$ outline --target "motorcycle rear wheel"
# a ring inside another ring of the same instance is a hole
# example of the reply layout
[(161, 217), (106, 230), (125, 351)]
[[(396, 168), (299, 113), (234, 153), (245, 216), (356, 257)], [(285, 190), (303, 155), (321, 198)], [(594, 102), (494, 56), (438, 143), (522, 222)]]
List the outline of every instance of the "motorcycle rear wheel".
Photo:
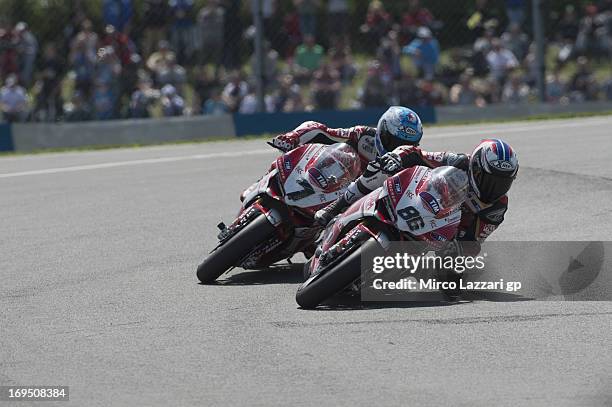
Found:
[(237, 265), (240, 260), (247, 256), (254, 247), (263, 242), (275, 232), (275, 228), (262, 213), (260, 214), (246, 226), (222, 245), (213, 251), (197, 268), (197, 277), (204, 284), (213, 282), (224, 273), (232, 267)]
[(330, 270), (325, 271), (320, 275), (311, 281), (307, 281), (299, 287), (295, 297), (297, 302), (303, 309), (312, 309), (341, 291), (352, 283), (361, 276), (361, 251), (374, 249), (379, 244), (374, 238), (370, 238), (355, 250), (350, 253)]

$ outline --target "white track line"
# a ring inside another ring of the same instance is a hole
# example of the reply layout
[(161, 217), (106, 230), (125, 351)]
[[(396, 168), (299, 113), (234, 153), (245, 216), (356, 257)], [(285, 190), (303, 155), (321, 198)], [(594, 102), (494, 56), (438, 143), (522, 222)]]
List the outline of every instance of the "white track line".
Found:
[[(8, 173), (0, 174), (0, 179), (36, 175), (52, 174), (83, 171), (110, 168), (182, 161), (193, 160), (222, 158), (226, 157), (230, 158), (248, 155), (262, 155), (275, 153), (273, 149), (269, 148), (267, 149), (262, 149), (233, 152), (224, 152), (183, 156), (163, 157), (135, 160), (112, 162), (96, 164), (52, 168), (37, 170)], [(436, 133), (425, 136), (428, 138), (444, 138), (485, 135), (498, 136), (502, 134), (529, 132), (534, 132), (539, 130), (562, 129), (591, 126), (595, 125), (610, 124), (611, 120), (594, 120), (535, 125), (510, 126), (478, 130), (470, 130), (442, 133)]]
[(8, 178), (35, 175), (51, 174), (83, 171), (108, 168), (112, 168), (148, 164), (174, 162), (192, 160), (210, 159), (226, 157), (230, 158), (239, 157), (247, 155), (255, 155), (270, 154), (275, 151), (270, 148), (249, 151), (203, 154), (185, 156), (163, 157), (136, 160), (113, 162), (96, 164), (65, 167), (59, 167), (46, 169), (18, 172), (0, 174), (0, 178)]
[[(612, 125), (612, 120), (598, 120), (596, 121), (584, 121), (557, 123), (553, 124), (531, 125), (526, 125), (520, 126), (491, 128), (479, 130), (469, 130), (444, 133), (430, 134), (423, 137), (430, 138), (445, 138), (484, 135), (489, 135), (495, 138), (497, 134), (502, 134), (528, 132), (532, 132), (540, 130), (559, 129), (593, 126), (600, 126), (605, 124)], [(549, 136), (557, 136), (556, 134), (552, 134)], [(539, 133), (538, 136), (542, 136)]]

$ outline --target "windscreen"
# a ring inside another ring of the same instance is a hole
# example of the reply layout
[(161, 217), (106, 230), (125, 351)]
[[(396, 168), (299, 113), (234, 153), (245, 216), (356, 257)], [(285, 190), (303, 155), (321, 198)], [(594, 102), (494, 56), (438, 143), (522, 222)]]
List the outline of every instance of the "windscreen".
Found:
[(350, 182), (357, 178), (360, 174), (361, 167), (360, 160), (354, 149), (345, 143), (338, 143), (330, 146), (326, 146), (321, 154), (313, 165), (308, 169), (308, 173), (312, 181), (324, 191), (333, 191)]
[(468, 178), (466, 172), (454, 167), (445, 166), (436, 168), (432, 171), (424, 188), (420, 193), (421, 198), (428, 201), (426, 203), (430, 206), (438, 206), (435, 211), (437, 217), (442, 217), (458, 207), (466, 198), (468, 186)]

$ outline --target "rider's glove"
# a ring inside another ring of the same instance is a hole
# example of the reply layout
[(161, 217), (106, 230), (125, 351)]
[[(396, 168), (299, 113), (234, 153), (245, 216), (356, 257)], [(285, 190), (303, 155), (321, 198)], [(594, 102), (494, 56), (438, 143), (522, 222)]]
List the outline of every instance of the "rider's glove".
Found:
[(325, 226), (336, 216), (349, 206), (349, 204), (343, 195), (338, 199), (329, 205), (315, 213), (314, 217), (316, 225)]
[(402, 162), (400, 157), (397, 153), (389, 152), (380, 157), (381, 163), (381, 167), (382, 171), (386, 174), (394, 174), (399, 171), (402, 167)]
[(279, 135), (272, 140), (272, 144), (277, 148), (285, 152), (287, 152), (297, 147), (298, 143), (298, 139), (294, 137), (290, 134), (283, 134)]
[(397, 173), (402, 167), (402, 163), (401, 159), (397, 153), (389, 152), (368, 163), (364, 176), (368, 178), (380, 172), (385, 174), (390, 175)]

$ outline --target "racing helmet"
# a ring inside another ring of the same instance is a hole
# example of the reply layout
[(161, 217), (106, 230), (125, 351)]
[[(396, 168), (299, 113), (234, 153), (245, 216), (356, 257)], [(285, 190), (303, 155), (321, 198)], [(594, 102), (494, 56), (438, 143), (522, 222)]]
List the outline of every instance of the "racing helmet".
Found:
[(412, 110), (408, 108), (400, 106), (392, 106), (380, 117), (376, 130), (375, 143), (378, 154), (382, 156), (400, 146), (405, 145), (418, 145), (422, 137), (423, 133), (422, 122), (418, 115)]
[(477, 197), (482, 201), (488, 203), (494, 202), (508, 192), (516, 176), (519, 166), (517, 155), (509, 144), (499, 139), (487, 139), (482, 141), (471, 154), (469, 162), (469, 179), (470, 185)]

